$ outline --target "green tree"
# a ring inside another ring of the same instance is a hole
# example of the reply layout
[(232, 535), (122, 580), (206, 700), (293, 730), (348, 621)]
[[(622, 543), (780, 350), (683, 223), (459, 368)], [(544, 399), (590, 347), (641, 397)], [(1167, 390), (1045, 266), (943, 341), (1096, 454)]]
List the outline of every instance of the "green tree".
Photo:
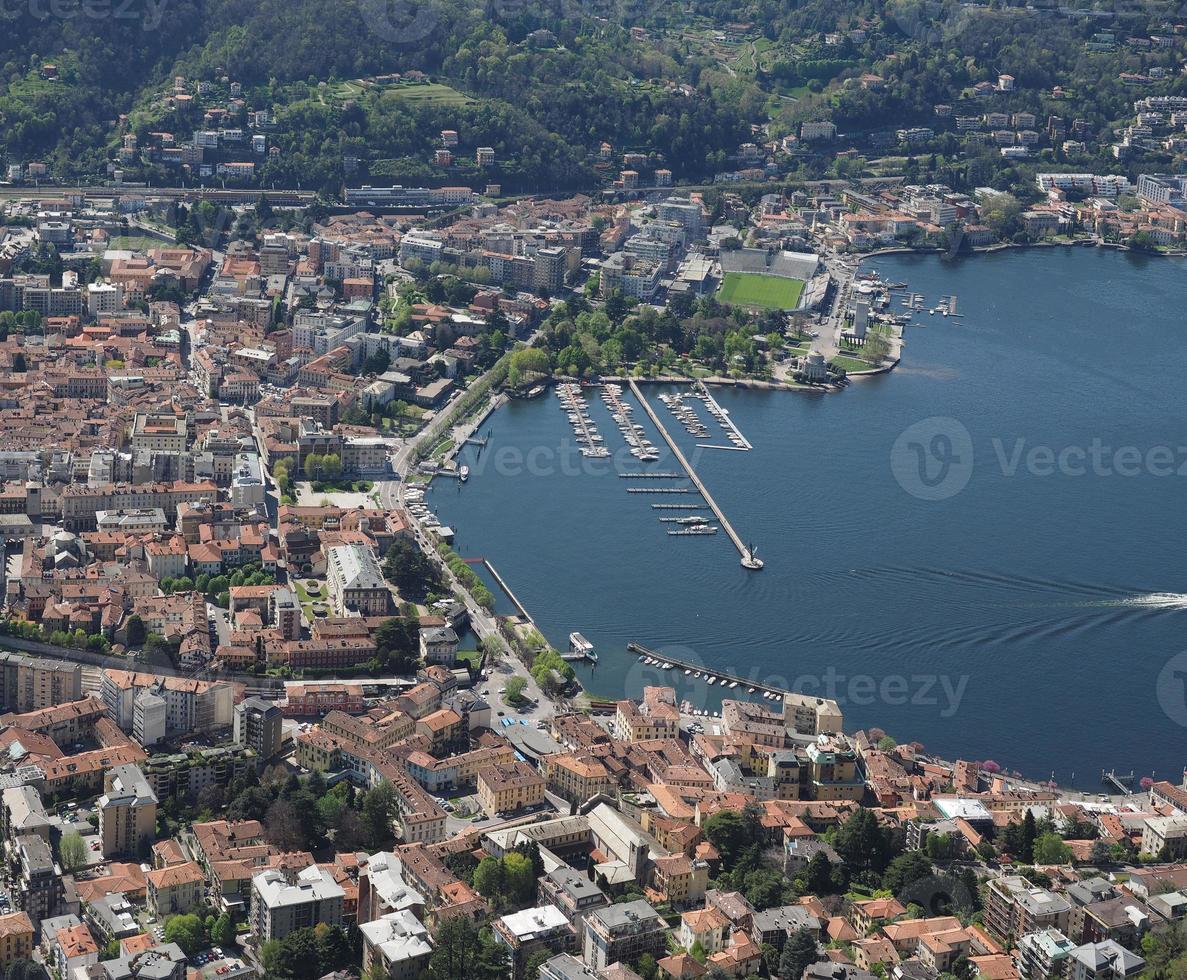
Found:
[(165, 930), (165, 942), (176, 943), (187, 955), (192, 955), (202, 949), (206, 944), (205, 926), (202, 919), (194, 914), (183, 914), (170, 917), (166, 923)]
[(126, 625), (126, 631), (127, 641), (130, 646), (139, 646), (143, 644), (146, 638), (147, 634), (146, 628), (142, 618), (135, 613), (128, 617)]
[(816, 941), (808, 929), (800, 929), (787, 939), (779, 959), (779, 975), (782, 980), (799, 980), (808, 967), (819, 960), (820, 956)]
[(73, 873), (86, 866), (88, 857), (87, 845), (81, 835), (75, 831), (70, 831), (62, 836), (59, 843), (59, 857), (62, 868), (69, 873)]
[(236, 933), (234, 922), (227, 913), (222, 913), (215, 921), (210, 933), (212, 943), (221, 947), (232, 947), (235, 941)]
[(833, 847), (853, 873), (880, 875), (889, 862), (892, 850), (887, 832), (879, 825), (876, 816), (869, 810), (860, 807), (837, 830)]
[(390, 842), (393, 836), (393, 822), (396, 812), (396, 795), (390, 783), (385, 781), (365, 792), (360, 810), (364, 833), (371, 848), (376, 850)]
[(1035, 864), (1054, 865), (1062, 865), (1070, 863), (1072, 858), (1072, 850), (1058, 835), (1052, 832), (1048, 832), (1037, 837), (1033, 846), (1033, 859)]
[(748, 808), (742, 812), (723, 810), (711, 816), (705, 823), (703, 829), (706, 837), (713, 845), (721, 856), (723, 867), (732, 870), (745, 850), (751, 846), (758, 838), (757, 815)]
[(920, 851), (909, 851), (894, 858), (889, 864), (883, 876), (882, 888), (900, 897), (914, 884), (931, 876), (934, 872), (932, 862)]

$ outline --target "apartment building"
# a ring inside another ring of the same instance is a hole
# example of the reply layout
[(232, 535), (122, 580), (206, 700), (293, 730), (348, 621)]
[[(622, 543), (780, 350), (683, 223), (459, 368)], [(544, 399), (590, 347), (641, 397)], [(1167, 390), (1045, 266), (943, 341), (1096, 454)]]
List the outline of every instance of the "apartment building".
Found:
[(261, 760), (269, 760), (279, 754), (282, 740), (282, 712), (276, 703), (254, 696), (246, 699), (234, 707), (233, 739), (235, 744), (253, 750)]
[(193, 862), (186, 862), (147, 872), (147, 903), (149, 912), (160, 921), (171, 915), (187, 913), (201, 906), (205, 897), (205, 878), (201, 868)]
[(133, 764), (118, 766), (106, 773), (104, 781), (105, 791), (97, 803), (101, 852), (105, 858), (120, 857), (138, 858), (146, 854), (155, 837), (158, 800), (140, 768)]
[(261, 943), (274, 939), (284, 939), (294, 931), (319, 925), (339, 926), (342, 922), (345, 893), (332, 876), (315, 865), (302, 870), (291, 883), (283, 872), (276, 870), (266, 871), (252, 878), (251, 910), (250, 919), (254, 933)]
[(616, 962), (634, 962), (642, 955), (649, 954), (658, 959), (666, 955), (668, 934), (666, 923), (646, 901), (638, 900), (595, 910), (586, 917), (583, 956), (585, 964), (596, 972)]
[(1016, 937), (1053, 928), (1063, 932), (1067, 930), (1071, 906), (1067, 899), (1033, 884), (1021, 876), (1004, 876), (990, 880), (986, 895), (984, 922), (991, 931), (1001, 938)]
[(391, 593), (373, 550), (361, 545), (339, 545), (326, 550), (327, 589), (336, 613), (341, 616), (353, 611), (369, 616), (384, 616), (390, 611)]
[(477, 793), (485, 813), (492, 815), (512, 812), (541, 803), (544, 799), (545, 781), (531, 766), (517, 759), (507, 763), (494, 765), (479, 771), (477, 778)]

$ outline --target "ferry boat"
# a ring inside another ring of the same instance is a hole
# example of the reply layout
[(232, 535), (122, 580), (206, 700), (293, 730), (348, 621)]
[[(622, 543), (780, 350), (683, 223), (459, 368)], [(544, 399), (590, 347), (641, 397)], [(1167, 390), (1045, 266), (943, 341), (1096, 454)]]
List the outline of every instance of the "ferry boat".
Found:
[(572, 632), (569, 636), (569, 651), (565, 659), (584, 659), (595, 663), (599, 660), (592, 644), (579, 632)]

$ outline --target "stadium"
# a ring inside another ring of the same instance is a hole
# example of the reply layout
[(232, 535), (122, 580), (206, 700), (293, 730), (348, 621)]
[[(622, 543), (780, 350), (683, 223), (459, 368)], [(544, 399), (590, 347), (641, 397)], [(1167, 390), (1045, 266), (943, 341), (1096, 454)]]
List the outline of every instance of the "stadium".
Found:
[(754, 309), (770, 309), (793, 310), (800, 308), (806, 283), (816, 274), (819, 262), (816, 254), (748, 248), (721, 252), (720, 259), (723, 280), (716, 296), (722, 303)]

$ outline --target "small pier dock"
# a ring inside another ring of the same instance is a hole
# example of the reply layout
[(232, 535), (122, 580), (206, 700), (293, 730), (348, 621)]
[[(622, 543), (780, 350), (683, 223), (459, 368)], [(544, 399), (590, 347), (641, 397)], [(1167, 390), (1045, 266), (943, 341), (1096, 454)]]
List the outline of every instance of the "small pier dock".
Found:
[(669, 494), (687, 494), (693, 492), (688, 488), (658, 487), (652, 486), (645, 486), (641, 487), (631, 487), (627, 488), (627, 493)]
[(623, 479), (684, 479), (684, 474), (677, 472), (622, 472), (617, 475)]
[(710, 412), (734, 442), (734, 446), (701, 446), (701, 448), (716, 448), (742, 450), (746, 451), (753, 449), (752, 444), (747, 440), (729, 414), (718, 403), (707, 386), (702, 381), (699, 385), (700, 396), (709, 408)]
[[(632, 392), (644, 409), (675, 457), (718, 520), (720, 524), (738, 551), (744, 563), (752, 558), (751, 551), (734, 529), (725, 515), (695, 471), (676, 442), (664, 426), (658, 415), (643, 395), (634, 379), (630, 379), (629, 384)], [(628, 488), (629, 493), (644, 488)]]
[(707, 508), (707, 504), (681, 503), (653, 503), (651, 508), (659, 510), (702, 510)]
[[(636, 642), (632, 641), (627, 644), (628, 651), (640, 658), (649, 658), (657, 662), (663, 670), (665, 665), (670, 665), (673, 669), (678, 668), (686, 672), (694, 672), (706, 678), (711, 677), (727, 691), (744, 688), (747, 695), (752, 690), (768, 700), (782, 700), (784, 694), (791, 693), (784, 689), (732, 674), (706, 668), (704, 664), (681, 660), (656, 651)], [(737, 685), (733, 689), (730, 684)]]

